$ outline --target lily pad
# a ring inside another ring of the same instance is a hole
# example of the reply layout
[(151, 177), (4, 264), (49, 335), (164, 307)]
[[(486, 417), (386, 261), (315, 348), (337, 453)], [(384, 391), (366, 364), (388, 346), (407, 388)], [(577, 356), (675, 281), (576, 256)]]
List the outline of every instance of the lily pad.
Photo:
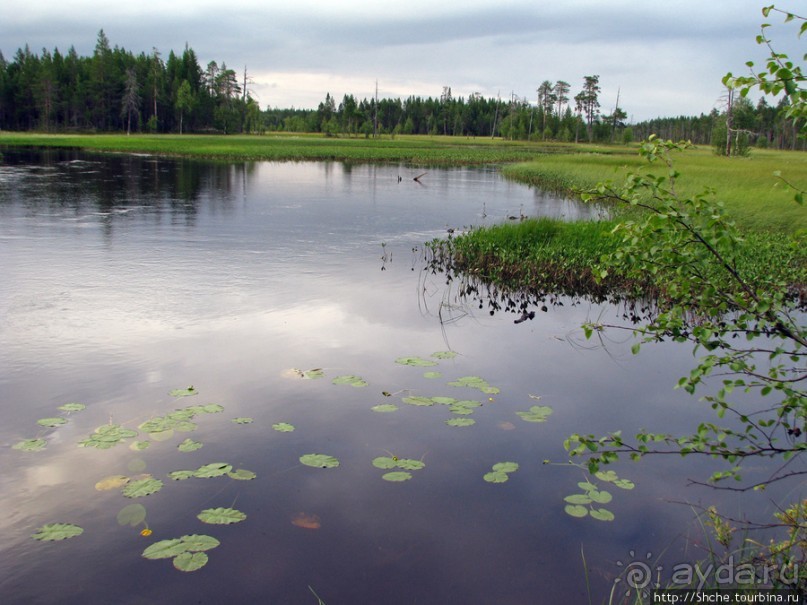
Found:
[(186, 550), (193, 552), (198, 552), (210, 550), (220, 545), (220, 541), (213, 537), (207, 535), (195, 534), (190, 535), (181, 536), (181, 541), (185, 544)]
[(385, 457), (384, 456), (373, 459), (372, 463), (375, 467), (383, 469), (391, 469), (397, 467), (397, 462), (394, 458), (390, 457)]
[(528, 411), (519, 411), (515, 413), (528, 422), (537, 422), (535, 423), (545, 422), (547, 419), (553, 412), (552, 408), (548, 406), (536, 406), (531, 407)]
[(589, 504), (593, 501), (588, 495), (584, 494), (574, 494), (564, 498), (564, 501), (571, 504), (578, 505), (584, 505)]
[(41, 451), (45, 449), (48, 443), (43, 439), (31, 438), (33, 439), (26, 439), (17, 443), (12, 446), (12, 449), (31, 452)]
[(582, 518), (589, 514), (589, 511), (587, 507), (580, 505), (573, 504), (569, 504), (565, 506), (564, 511), (568, 514), (573, 517)]
[(229, 464), (225, 463), (211, 463), (201, 467), (194, 472), (194, 476), (200, 478), (212, 478), (224, 475), (232, 471), (233, 467)]
[(193, 386), (189, 386), (183, 389), (174, 389), (169, 392), (169, 396), (170, 395), (177, 398), (190, 396), (194, 396), (198, 394), (198, 392)]
[(199, 411), (202, 413), (212, 414), (215, 413), (219, 413), (224, 411), (224, 407), (219, 404), (207, 404), (200, 407)]
[(33, 539), (41, 541), (59, 541), (75, 537), (83, 533), (84, 529), (74, 524), (60, 523), (51, 523), (43, 526), (38, 529), (36, 533), (32, 535)]
[(595, 519), (602, 521), (613, 521), (615, 518), (614, 514), (611, 511), (601, 508), (597, 509), (593, 509), (589, 511), (590, 516)]
[(453, 427), (465, 427), (473, 425), (476, 421), (470, 418), (452, 418), (445, 421), (445, 425), (446, 424)]
[(188, 438), (178, 444), (177, 449), (181, 452), (192, 452), (197, 450), (203, 447), (203, 443), (195, 441), (189, 438)]
[(501, 463), (494, 464), (492, 468), (495, 471), (510, 473), (517, 471), (519, 468), (519, 464), (514, 462), (499, 462)]
[(488, 482), (495, 483), (501, 483), (505, 482), (509, 480), (509, 476), (507, 473), (500, 471), (493, 471), (486, 473), (483, 477), (483, 479)]
[(178, 480), (176, 481), (188, 479), (196, 476), (196, 471), (186, 470), (176, 470), (178, 471), (173, 471), (168, 474), (168, 477), (173, 480)]
[(339, 460), (335, 457), (323, 454), (307, 454), (300, 457), (299, 459), (302, 464), (313, 467), (324, 468), (334, 468), (339, 466)]
[(417, 406), (434, 406), (434, 401), (430, 398), (419, 396), (408, 396), (410, 397), (405, 397), (401, 400), (407, 404)]
[(181, 539), (167, 539), (156, 542), (145, 549), (141, 555), (145, 558), (153, 560), (175, 557), (183, 553), (187, 552), (188, 548), (186, 543)]
[(443, 376), (441, 372), (433, 371), (427, 371), (429, 372), (424, 372), (423, 377), (429, 379), (437, 379), (442, 377)]
[(295, 427), (291, 424), (283, 422), (279, 423), (276, 423), (271, 426), (275, 431), (282, 432), (291, 432), (295, 430)]
[(609, 492), (602, 490), (593, 490), (588, 492), (588, 496), (590, 497), (592, 501), (601, 504), (606, 504), (612, 501), (613, 497)]
[(635, 488), (635, 484), (631, 481), (626, 479), (618, 479), (612, 482), (615, 486), (625, 490), (631, 490)]
[(126, 506), (119, 511), (117, 515), (117, 521), (119, 525), (128, 525), (134, 528), (145, 520), (147, 513), (145, 508), (142, 504), (134, 503)]
[(148, 478), (135, 481), (132, 481), (125, 486), (122, 491), (123, 495), (128, 498), (136, 498), (148, 496), (159, 491), (164, 485), (162, 481), (154, 478)]
[(70, 412), (78, 412), (84, 410), (86, 407), (86, 405), (81, 403), (77, 403), (68, 403), (62, 405), (57, 408), (61, 411)]
[(67, 423), (67, 419), (60, 417), (51, 417), (49, 418), (43, 418), (36, 421), (38, 425), (51, 428), (61, 426)]
[(430, 399), (436, 404), (445, 405), (450, 405), (455, 404), (459, 401), (457, 399), (450, 397), (437, 396)]
[(230, 524), (237, 523), (246, 519), (247, 515), (242, 512), (232, 508), (220, 508), (205, 509), (196, 516), (204, 523), (211, 524), (225, 525)]
[(332, 383), (338, 385), (348, 385), (354, 387), (365, 387), (369, 384), (365, 380), (358, 376), (352, 375), (342, 375), (344, 376), (339, 376), (333, 379)]
[(238, 417), (232, 419), (232, 422), (238, 424), (249, 424), (254, 422), (253, 418), (247, 417)]
[(451, 359), (455, 358), (458, 354), (452, 351), (440, 351), (432, 354), (431, 357), (438, 359)]
[(380, 405), (373, 406), (370, 410), (381, 413), (387, 413), (394, 412), (398, 410), (397, 406), (393, 404), (378, 404)]
[(605, 471), (599, 471), (594, 474), (599, 479), (608, 482), (612, 482), (618, 479), (618, 476), (615, 471), (611, 470)]
[(227, 473), (230, 478), (236, 480), (254, 480), (257, 476), (255, 472), (244, 469), (237, 469)]
[(382, 479), (392, 482), (400, 482), (408, 480), (412, 478), (411, 473), (404, 471), (392, 471), (394, 472), (389, 472), (382, 475)]
[(151, 444), (151, 441), (134, 441), (129, 446), (131, 450), (137, 451), (141, 451), (148, 448)]
[(121, 488), (130, 482), (130, 478), (123, 475), (110, 475), (96, 482), (95, 487), (96, 491), (107, 491)]
[(322, 378), (325, 374), (323, 369), (318, 368), (304, 371), (294, 368), (287, 374), (290, 376), (296, 376), (300, 378), (309, 380)]
[(419, 470), (425, 467), (425, 463), (420, 460), (410, 459), (399, 459), (395, 462), (397, 467), (405, 470)]
[(436, 362), (426, 359), (419, 357), (400, 357), (395, 360), (395, 363), (402, 365), (412, 366), (419, 367), (429, 367), (438, 365)]
[(179, 570), (185, 572), (189, 572), (196, 571), (208, 563), (208, 555), (203, 552), (185, 552), (176, 556), (173, 560), (174, 567)]
[(93, 447), (99, 449), (108, 449), (116, 445), (125, 439), (137, 436), (137, 431), (130, 429), (126, 429), (117, 424), (107, 424), (96, 428), (94, 433), (77, 444), (81, 447)]
[(475, 388), (487, 394), (495, 394), (500, 392), (500, 389), (496, 387), (492, 387), (487, 381), (477, 376), (465, 376), (448, 383), (450, 386)]

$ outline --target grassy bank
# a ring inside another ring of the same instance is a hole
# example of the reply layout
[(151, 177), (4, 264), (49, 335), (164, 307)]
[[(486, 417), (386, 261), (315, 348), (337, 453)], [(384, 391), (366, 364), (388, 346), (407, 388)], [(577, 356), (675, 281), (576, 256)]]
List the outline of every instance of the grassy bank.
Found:
[[(709, 147), (689, 150), (675, 155), (676, 168), (681, 174), (676, 187), (680, 194), (695, 194), (708, 186), (716, 190), (716, 199), (722, 201), (741, 227), (757, 231), (766, 230), (791, 233), (807, 230), (807, 207), (794, 204), (792, 191), (773, 172), (778, 171), (791, 182), (807, 188), (807, 154), (796, 152), (754, 150), (749, 158), (727, 158), (714, 155)], [(613, 147), (601, 149), (594, 153), (568, 153), (543, 155), (529, 162), (505, 166), (502, 171), (507, 177), (548, 189), (565, 192), (593, 187), (599, 181), (610, 180), (619, 183), (629, 171), (643, 167), (643, 161), (638, 155), (635, 148)], [(663, 175), (664, 167), (659, 166), (658, 173)]]
[(320, 135), (286, 134), (230, 136), (213, 135), (57, 135), (0, 132), (0, 146), (32, 146), (74, 148), (92, 151), (105, 151), (155, 154), (231, 160), (259, 160), (278, 161), (327, 160), (357, 162), (394, 162), (418, 165), (452, 165), (495, 164), (528, 161), (541, 154), (567, 151), (571, 147), (563, 144), (546, 144), (473, 138), (430, 136), (400, 136), (375, 139), (355, 138), (331, 138)]

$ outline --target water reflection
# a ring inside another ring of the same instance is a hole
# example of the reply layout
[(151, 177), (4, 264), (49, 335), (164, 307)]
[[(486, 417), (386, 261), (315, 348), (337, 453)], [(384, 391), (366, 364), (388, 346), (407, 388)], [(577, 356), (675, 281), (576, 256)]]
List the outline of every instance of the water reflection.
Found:
[[(561, 441), (567, 434), (653, 426), (682, 427), (700, 412), (696, 402), (671, 387), (690, 364), (690, 350), (676, 346), (649, 347), (639, 359), (630, 355), (630, 343), (613, 341), (604, 350), (571, 346), (586, 318), (618, 315), (620, 310), (595, 301), (566, 301), (518, 325), (520, 302), (510, 315), (479, 313), (446, 289), (445, 276), (420, 271), (420, 245), (448, 230), (539, 211), (534, 191), (501, 180), (494, 170), (430, 170), (418, 185), (407, 166), (348, 166), (340, 164), (215, 163), (46, 151), (41, 162), (7, 153), (0, 169), (0, 407), (5, 421), (0, 428), (0, 500), (3, 504), (0, 593), (15, 602), (113, 602), (310, 602), (310, 585), (326, 603), (477, 603), (577, 602), (586, 599), (579, 545), (584, 542), (595, 595), (607, 595), (620, 560), (633, 548), (689, 556), (676, 538), (693, 521), (690, 509), (663, 503), (680, 498), (690, 468), (670, 459), (616, 470), (638, 483), (634, 493), (614, 495), (614, 524), (575, 520), (563, 513), (563, 500), (582, 478), (577, 469), (542, 464), (544, 459), (565, 461)], [(108, 421), (135, 428), (146, 420), (195, 403), (220, 403), (226, 411), (198, 418), (197, 430), (160, 442), (135, 452), (124, 443), (104, 452), (75, 445)], [(117, 512), (131, 501), (114, 492), (97, 492), (93, 485), (106, 474), (131, 474), (135, 460), (167, 485), (143, 500), (153, 537), (116, 523)], [(139, 555), (150, 542), (195, 533), (209, 533), (221, 540), (204, 569), (187, 575)], [(479, 399), (472, 427), (450, 428), (446, 406), (415, 407), (402, 402), (406, 395)], [(257, 472), (255, 482), (220, 478), (168, 482), (167, 473), (217, 461)], [(371, 460), (387, 454), (423, 459), (427, 467), (401, 485), (383, 481)], [(63, 543), (41, 544), (29, 538), (38, 526), (57, 521), (80, 524), (86, 533)], [(460, 355), (439, 363), (440, 379), (394, 362), (397, 357), (430, 354), (450, 348)], [(235, 526), (203, 526), (196, 517), (202, 508), (235, 506), (249, 517)], [(46, 430), (35, 423), (71, 400), (88, 404), (62, 427)], [(522, 464), (505, 485), (491, 485), (481, 479), (493, 464), (508, 459)], [(514, 413), (532, 406), (531, 394), (555, 410), (548, 423), (525, 423)], [(502, 390), (493, 396), (447, 384), (463, 376), (480, 376)], [(338, 469), (315, 469), (299, 465), (300, 455), (317, 452), (338, 457)], [(737, 507), (736, 499), (690, 487), (683, 497)], [(19, 440), (41, 435), (49, 444), (44, 452), (26, 453), (11, 449)], [(313, 381), (287, 378), (289, 369), (323, 368), (327, 377)], [(459, 321), (441, 323), (434, 313), (444, 303), (465, 309)], [(370, 382), (367, 388), (333, 385), (332, 377), (357, 374)], [(299, 512), (318, 515), (322, 527), (313, 531), (291, 523)], [(174, 400), (167, 392), (193, 383), (199, 396)], [(179, 453), (176, 445), (188, 436), (204, 444), (197, 452)], [(383, 415), (370, 408), (391, 401), (400, 409)], [(277, 422), (291, 422), (297, 430), (281, 434), (270, 427)], [(232, 424), (235, 417), (252, 417), (251, 425)], [(708, 475), (710, 461), (695, 472)]]

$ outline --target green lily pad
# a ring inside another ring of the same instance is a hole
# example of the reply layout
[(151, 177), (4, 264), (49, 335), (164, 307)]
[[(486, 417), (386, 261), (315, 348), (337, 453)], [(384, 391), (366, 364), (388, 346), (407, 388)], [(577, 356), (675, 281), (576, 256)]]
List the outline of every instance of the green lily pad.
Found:
[(178, 444), (177, 449), (181, 452), (192, 452), (197, 450), (204, 446), (201, 442), (195, 441), (189, 438), (188, 438)]
[(125, 439), (137, 436), (137, 431), (130, 429), (126, 429), (117, 424), (107, 424), (96, 428), (94, 433), (77, 444), (81, 447), (93, 447), (99, 449), (108, 449), (116, 445)]
[(394, 472), (389, 472), (382, 475), (382, 479), (392, 482), (400, 482), (408, 480), (412, 478), (411, 473), (404, 471), (392, 471)]
[(82, 534), (84, 529), (74, 524), (62, 523), (51, 523), (43, 526), (38, 529), (36, 533), (32, 535), (33, 539), (41, 541), (59, 541), (75, 537)]
[(184, 553), (188, 550), (187, 544), (181, 539), (167, 539), (156, 542), (145, 549), (141, 555), (145, 558), (153, 560), (168, 558), (172, 558)]
[(339, 376), (333, 379), (332, 383), (338, 385), (348, 385), (354, 387), (365, 387), (369, 384), (365, 380), (358, 376), (352, 375), (342, 375), (344, 376)]
[(477, 376), (465, 376), (448, 383), (450, 386), (475, 388), (486, 394), (495, 394), (500, 392), (499, 388), (490, 386), (487, 381)]
[(612, 482), (617, 487), (626, 490), (631, 490), (635, 488), (635, 484), (631, 480), (623, 479), (618, 479)]
[(431, 357), (438, 359), (451, 359), (456, 358), (458, 354), (452, 351), (440, 351), (432, 354)]
[(313, 467), (324, 468), (334, 468), (339, 466), (339, 460), (335, 457), (323, 454), (307, 454), (300, 457), (299, 459), (302, 464)]
[(249, 424), (254, 422), (253, 418), (247, 417), (238, 417), (232, 419), (232, 422), (238, 424)]
[(545, 422), (547, 419), (553, 412), (552, 408), (548, 406), (536, 406), (531, 407), (528, 411), (519, 411), (515, 413), (528, 422), (537, 422), (535, 423)]
[(117, 515), (117, 521), (119, 525), (128, 525), (134, 527), (138, 525), (144, 521), (147, 513), (145, 508), (142, 504), (134, 503), (126, 506), (119, 511)]
[(223, 412), (225, 408), (219, 404), (207, 404), (200, 407), (200, 412), (208, 414), (219, 413)]
[(593, 491), (597, 491), (597, 486), (594, 484), (587, 481), (583, 481), (585, 482), (578, 482), (578, 487), (587, 492)]
[(323, 369), (318, 368), (304, 371), (294, 368), (296, 369), (292, 369), (292, 375), (296, 375), (300, 378), (310, 380), (322, 378), (325, 374)]
[(168, 474), (169, 478), (176, 481), (185, 480), (196, 476), (196, 471), (186, 470), (176, 470), (178, 471), (173, 471)]
[(186, 535), (181, 537), (181, 540), (185, 546), (187, 551), (198, 552), (210, 550), (220, 545), (220, 541), (213, 537), (206, 535), (195, 534), (191, 535)]
[(419, 357), (400, 357), (395, 360), (395, 363), (402, 365), (412, 366), (419, 367), (429, 367), (438, 365), (436, 362)]
[(563, 498), (568, 503), (578, 505), (584, 505), (589, 504), (593, 501), (588, 495), (584, 494), (574, 494)]
[(155, 442), (161, 442), (169, 440), (174, 437), (175, 433), (173, 429), (167, 429), (169, 430), (147, 433), (150, 439)]
[(295, 427), (291, 424), (283, 422), (279, 423), (276, 423), (271, 426), (275, 431), (282, 432), (291, 432), (295, 430)]
[(123, 495), (128, 498), (138, 498), (147, 496), (157, 492), (163, 487), (164, 483), (160, 480), (152, 478), (139, 479), (141, 480), (132, 481), (125, 485), (122, 491)]
[(373, 406), (370, 410), (381, 413), (387, 413), (394, 412), (398, 410), (397, 406), (393, 404), (378, 404), (380, 405)]
[(592, 501), (601, 504), (606, 504), (612, 501), (612, 496), (609, 492), (602, 490), (593, 490), (588, 492), (588, 496), (590, 497)]
[(612, 482), (618, 479), (618, 476), (615, 471), (611, 470), (605, 471), (599, 471), (594, 474), (599, 479), (608, 482)]
[(437, 396), (430, 399), (436, 404), (445, 405), (450, 405), (458, 403), (458, 400), (450, 397)]
[(397, 467), (397, 462), (394, 458), (390, 457), (377, 457), (373, 459), (372, 463), (375, 467), (383, 469), (391, 469)]
[(465, 427), (473, 425), (476, 421), (470, 418), (452, 418), (445, 421), (445, 425), (446, 424), (453, 427)]
[(141, 451), (148, 448), (151, 444), (151, 441), (134, 441), (129, 446), (131, 450), (137, 451)]
[(615, 518), (614, 514), (611, 511), (601, 508), (597, 509), (593, 509), (589, 511), (590, 516), (595, 519), (602, 521), (613, 521)]
[(176, 556), (173, 560), (173, 564), (176, 569), (185, 572), (190, 572), (195, 571), (207, 564), (208, 560), (207, 554), (203, 552), (185, 552)]
[(257, 476), (255, 472), (244, 469), (237, 469), (227, 473), (230, 478), (236, 480), (254, 480)]
[(84, 410), (86, 407), (86, 405), (81, 403), (68, 403), (62, 405), (57, 408), (61, 411), (70, 412), (78, 412)]
[(31, 452), (41, 451), (45, 449), (48, 443), (43, 439), (39, 439), (33, 438), (31, 439), (26, 439), (17, 443), (12, 446), (12, 449)]
[(237, 523), (246, 519), (247, 515), (242, 512), (232, 508), (220, 508), (205, 509), (196, 516), (203, 522), (209, 524), (215, 524), (224, 525)]
[(573, 517), (582, 518), (589, 514), (589, 511), (587, 507), (580, 505), (573, 504), (569, 504), (565, 506), (564, 511), (568, 514)]
[(410, 459), (399, 459), (395, 462), (397, 467), (405, 470), (419, 470), (425, 467), (425, 463), (420, 460)]
[(500, 471), (493, 471), (485, 474), (483, 477), (484, 480), (491, 483), (501, 483), (505, 482), (509, 480), (509, 476), (507, 473)]
[(43, 418), (36, 421), (38, 425), (51, 428), (61, 426), (67, 423), (67, 419), (60, 417), (51, 417), (49, 418)]
[(198, 391), (192, 386), (188, 387), (183, 389), (174, 389), (169, 392), (169, 396), (170, 395), (177, 398), (181, 397), (194, 396), (198, 394)]
[(437, 379), (442, 377), (443, 376), (441, 372), (433, 371), (427, 371), (429, 372), (424, 372), (423, 377), (429, 379)]
[(224, 463), (210, 463), (201, 467), (194, 472), (194, 476), (200, 478), (212, 478), (225, 475), (233, 470), (233, 468), (230, 464)]
[(519, 468), (519, 464), (514, 462), (499, 462), (501, 463), (494, 464), (492, 468), (495, 471), (510, 473), (517, 471)]
[(434, 406), (434, 401), (430, 398), (419, 396), (408, 396), (410, 397), (405, 397), (401, 400), (407, 404), (417, 406)]

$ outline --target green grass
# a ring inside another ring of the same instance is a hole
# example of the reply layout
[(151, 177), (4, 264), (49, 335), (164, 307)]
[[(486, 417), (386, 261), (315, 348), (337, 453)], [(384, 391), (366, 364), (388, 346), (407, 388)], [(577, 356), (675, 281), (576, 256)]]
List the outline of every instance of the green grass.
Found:
[(355, 162), (395, 162), (419, 165), (448, 165), (493, 164), (531, 160), (539, 154), (566, 150), (568, 146), (557, 144), (544, 144), (472, 138), (433, 136), (398, 136), (393, 139), (388, 136), (379, 139), (353, 138), (334, 138), (321, 135), (290, 134), (252, 135), (61, 135), (18, 133), (0, 133), (0, 146), (32, 146), (78, 148), (93, 151), (112, 151), (146, 153), (232, 160), (263, 160), (278, 161), (329, 160)]
[[(796, 204), (793, 200), (794, 192), (773, 174), (777, 170), (790, 182), (807, 189), (807, 154), (799, 152), (753, 150), (749, 158), (727, 158), (714, 155), (710, 148), (699, 148), (674, 155), (675, 167), (682, 174), (677, 183), (677, 190), (682, 195), (698, 193), (708, 186), (716, 190), (715, 198), (723, 202), (740, 227), (757, 231), (766, 230), (791, 233), (807, 230), (807, 207)], [(638, 155), (635, 148), (605, 148), (596, 153), (568, 153), (543, 155), (528, 163), (520, 163), (504, 167), (503, 173), (510, 178), (558, 191), (570, 192), (574, 190), (592, 188), (597, 182), (609, 180), (619, 183), (627, 173), (644, 167), (644, 161)], [(663, 174), (664, 167), (659, 167), (658, 173)]]

